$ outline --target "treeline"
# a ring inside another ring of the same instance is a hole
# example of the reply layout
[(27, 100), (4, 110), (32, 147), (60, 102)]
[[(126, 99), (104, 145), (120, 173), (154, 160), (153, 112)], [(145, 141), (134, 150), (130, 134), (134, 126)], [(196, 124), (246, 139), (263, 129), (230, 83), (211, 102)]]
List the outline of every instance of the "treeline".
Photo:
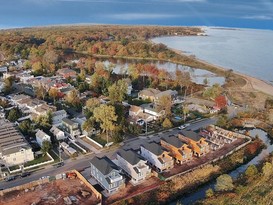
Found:
[[(13, 58), (15, 54), (20, 55), (24, 58), (27, 58), (30, 54), (33, 48), (39, 49), (41, 54), (46, 52), (46, 50), (51, 49), (64, 52), (75, 51), (90, 51), (91, 53), (113, 55), (119, 54), (122, 55), (127, 55), (126, 50), (130, 56), (140, 49), (146, 52), (150, 51), (157, 52), (160, 50), (166, 50), (166, 48), (161, 46), (154, 46), (154, 47), (146, 42), (141, 42), (150, 38), (168, 35), (195, 35), (202, 31), (198, 28), (180, 27), (168, 27), (146, 26), (121, 26), (99, 25), (95, 25), (93, 26), (66, 26), (52, 27), (30, 28), (20, 29), (4, 30), (0, 31), (0, 51), (4, 54), (6, 58)], [(143, 56), (147, 57), (147, 54)]]

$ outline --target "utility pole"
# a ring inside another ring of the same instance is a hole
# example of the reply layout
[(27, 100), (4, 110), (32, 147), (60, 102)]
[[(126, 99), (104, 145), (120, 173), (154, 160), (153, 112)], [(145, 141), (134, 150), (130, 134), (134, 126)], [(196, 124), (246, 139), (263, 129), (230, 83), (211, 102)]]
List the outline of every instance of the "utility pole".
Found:
[(61, 163), (62, 161), (61, 154), (61, 150), (60, 143), (58, 141), (58, 145), (59, 157)]

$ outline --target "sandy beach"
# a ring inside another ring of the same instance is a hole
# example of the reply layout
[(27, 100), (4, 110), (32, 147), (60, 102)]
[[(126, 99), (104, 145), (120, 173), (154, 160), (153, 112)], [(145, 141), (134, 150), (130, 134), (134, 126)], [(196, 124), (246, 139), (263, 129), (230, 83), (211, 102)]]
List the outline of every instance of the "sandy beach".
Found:
[[(257, 78), (246, 75), (236, 71), (233, 71), (233, 73), (243, 78), (247, 81), (247, 83), (243, 88), (243, 89), (248, 90), (254, 90), (262, 92), (268, 95), (273, 96), (273, 85)], [(225, 68), (205, 61), (194, 57), (194, 61), (195, 60), (199, 62), (216, 68), (222, 71), (225, 71), (230, 70)], [(176, 49), (168, 48), (170, 49), (177, 53), (181, 55), (187, 56), (190, 57), (187, 55), (182, 51)]]

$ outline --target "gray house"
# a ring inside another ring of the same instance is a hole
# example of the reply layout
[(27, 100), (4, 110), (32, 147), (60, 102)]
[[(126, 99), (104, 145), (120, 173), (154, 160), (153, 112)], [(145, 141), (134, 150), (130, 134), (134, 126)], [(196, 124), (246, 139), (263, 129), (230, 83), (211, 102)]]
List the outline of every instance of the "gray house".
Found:
[(90, 161), (91, 167), (91, 176), (95, 178), (98, 182), (108, 193), (112, 193), (116, 191), (120, 188), (125, 186), (125, 181), (124, 177), (120, 174), (121, 170), (118, 166), (113, 163), (107, 156), (105, 156), (101, 158), (97, 157), (95, 157)]
[(62, 126), (63, 130), (67, 133), (73, 138), (74, 138), (81, 135), (80, 129), (79, 128), (79, 124), (76, 122), (67, 118), (63, 118), (62, 121)]

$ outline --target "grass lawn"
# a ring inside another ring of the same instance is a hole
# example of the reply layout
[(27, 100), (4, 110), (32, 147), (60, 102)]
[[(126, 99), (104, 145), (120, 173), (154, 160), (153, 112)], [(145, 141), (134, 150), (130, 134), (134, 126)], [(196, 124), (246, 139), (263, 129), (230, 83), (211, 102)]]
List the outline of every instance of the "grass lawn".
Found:
[(25, 167), (37, 164), (51, 160), (47, 155), (43, 156), (42, 156), (35, 159), (24, 164), (24, 168)]

